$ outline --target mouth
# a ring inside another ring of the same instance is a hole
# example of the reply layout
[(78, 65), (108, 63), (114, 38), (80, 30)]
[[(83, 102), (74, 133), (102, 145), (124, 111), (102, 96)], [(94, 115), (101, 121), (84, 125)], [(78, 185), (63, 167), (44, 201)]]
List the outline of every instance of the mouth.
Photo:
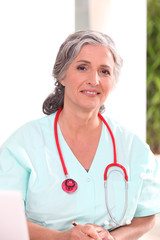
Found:
[(100, 94), (101, 93), (97, 91), (83, 90), (79, 92), (81, 92), (82, 93), (89, 96), (95, 96)]

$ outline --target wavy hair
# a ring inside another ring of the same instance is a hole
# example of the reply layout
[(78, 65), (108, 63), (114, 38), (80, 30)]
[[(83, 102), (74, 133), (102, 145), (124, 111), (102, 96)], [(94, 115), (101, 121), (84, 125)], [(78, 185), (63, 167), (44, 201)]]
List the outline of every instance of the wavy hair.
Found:
[[(42, 108), (44, 113), (48, 115), (49, 115), (55, 112), (61, 108), (64, 104), (64, 94), (65, 88), (61, 83), (61, 81), (64, 77), (67, 70), (69, 66), (74, 60), (77, 56), (83, 46), (87, 44), (95, 45), (99, 45), (107, 47), (112, 53), (114, 60), (115, 64), (114, 71), (114, 77), (115, 85), (118, 81), (118, 80), (123, 61), (118, 52), (112, 39), (107, 35), (103, 33), (97, 31), (89, 30), (86, 30), (82, 31), (78, 31), (68, 36), (67, 38), (62, 44), (59, 49), (54, 65), (52, 74), (55, 80), (55, 87), (53, 93), (50, 94), (46, 99), (43, 104)], [(103, 112), (105, 108), (103, 104), (99, 110), (99, 112)]]

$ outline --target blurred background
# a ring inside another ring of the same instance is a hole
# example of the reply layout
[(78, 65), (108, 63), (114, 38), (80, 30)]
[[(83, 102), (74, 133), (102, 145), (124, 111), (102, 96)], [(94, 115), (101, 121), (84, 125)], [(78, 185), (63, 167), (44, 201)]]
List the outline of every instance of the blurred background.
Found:
[(150, 146), (152, 150), (155, 154), (160, 154), (160, 45), (159, 41), (160, 37), (160, 0), (148, 0), (147, 5), (147, 60), (147, 141)]
[[(0, 29), (1, 33), (0, 44), (0, 107), (1, 114), (0, 123), (0, 145), (5, 141), (8, 136), (20, 126), (29, 121), (43, 116), (42, 109), (42, 103), (49, 93), (53, 90), (54, 84), (54, 80), (52, 77), (52, 69), (59, 46), (65, 39), (68, 35), (76, 30), (87, 29), (91, 29), (101, 31), (112, 37), (124, 61), (123, 67), (119, 82), (116, 88), (106, 102), (106, 114), (110, 116), (136, 133), (149, 144), (152, 150), (156, 155), (160, 155), (160, 44), (160, 0), (123, 0), (119, 1), (115, 0), (37, 0), (6, 0), (0, 2)], [(160, 233), (160, 221), (158, 220), (154, 229), (142, 239), (159, 239)]]

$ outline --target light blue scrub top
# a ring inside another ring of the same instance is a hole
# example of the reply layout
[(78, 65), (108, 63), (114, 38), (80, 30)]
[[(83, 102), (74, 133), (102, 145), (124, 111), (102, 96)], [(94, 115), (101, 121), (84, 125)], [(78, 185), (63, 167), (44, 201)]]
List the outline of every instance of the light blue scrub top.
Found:
[[(65, 178), (63, 170), (57, 150), (54, 135), (54, 125), (55, 113), (40, 119), (27, 123), (19, 129), (3, 144), (0, 154), (0, 189), (18, 190), (22, 192), (24, 198), (26, 214), (27, 219), (45, 227), (63, 231), (72, 227), (72, 220), (81, 224), (90, 223), (94, 223), (109, 229), (113, 227), (103, 225), (105, 220), (114, 225), (110, 218), (106, 208), (105, 200), (104, 179), (104, 171), (107, 165), (113, 162), (113, 147), (111, 138), (105, 125), (103, 124), (101, 136), (97, 151), (91, 166), (88, 172), (83, 168), (66, 143), (58, 126), (59, 141), (68, 172), (70, 177), (77, 181), (78, 187), (76, 192), (69, 194), (63, 191), (61, 185)], [(129, 179), (128, 184), (128, 198), (127, 211), (123, 223), (136, 217), (151, 215), (160, 212), (160, 171), (159, 164), (151, 152), (148, 146), (144, 143), (135, 135), (128, 131), (120, 125), (108, 118), (106, 119), (111, 128), (115, 138), (117, 151), (117, 161), (125, 167), (127, 171)], [(109, 171), (108, 182), (107, 200), (112, 214), (116, 221), (120, 221), (125, 205), (125, 184), (123, 174), (115, 167)]]

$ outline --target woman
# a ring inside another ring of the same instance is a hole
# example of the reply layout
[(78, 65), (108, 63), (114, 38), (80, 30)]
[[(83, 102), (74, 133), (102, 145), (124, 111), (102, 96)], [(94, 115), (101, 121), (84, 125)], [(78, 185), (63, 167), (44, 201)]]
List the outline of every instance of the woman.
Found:
[[(0, 184), (1, 189), (15, 189), (22, 192), (24, 199), (30, 239), (61, 240), (82, 239), (87, 240), (114, 240), (137, 239), (152, 228), (155, 220), (155, 214), (160, 211), (160, 182), (158, 182), (159, 171), (158, 164), (148, 147), (138, 137), (110, 119), (102, 117), (99, 112), (103, 111), (105, 101), (117, 82), (122, 64), (122, 60), (118, 53), (112, 40), (107, 35), (93, 31), (78, 31), (68, 37), (59, 50), (53, 70), (53, 75), (56, 80), (54, 92), (46, 99), (43, 105), (43, 112), (49, 116), (26, 124), (13, 134), (2, 147), (0, 159), (0, 176), (2, 180)], [(106, 192), (104, 186), (104, 174), (107, 181), (105, 180)], [(73, 226), (72, 221), (79, 222)]]

